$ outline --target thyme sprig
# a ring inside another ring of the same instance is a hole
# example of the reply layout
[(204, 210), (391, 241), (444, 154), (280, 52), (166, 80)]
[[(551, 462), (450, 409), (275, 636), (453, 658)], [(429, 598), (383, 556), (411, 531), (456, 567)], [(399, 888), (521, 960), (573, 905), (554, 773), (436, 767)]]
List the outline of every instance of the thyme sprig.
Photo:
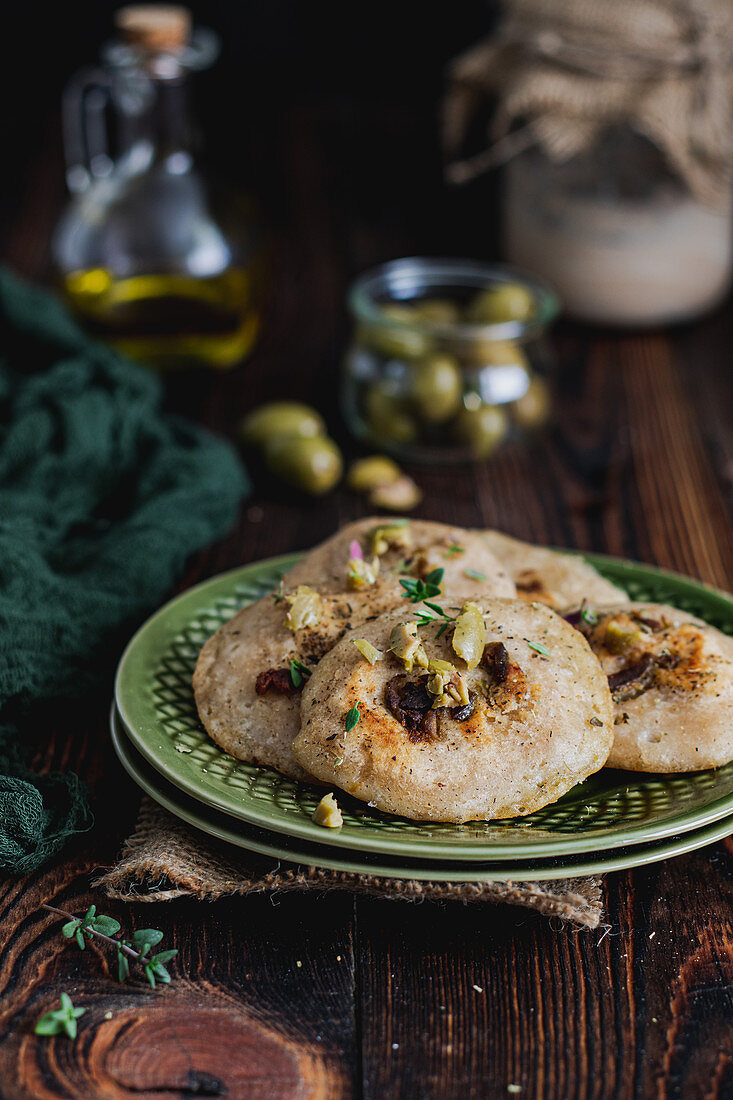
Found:
[(164, 934), (161, 930), (147, 929), (135, 930), (129, 939), (117, 936), (121, 929), (120, 923), (112, 917), (96, 913), (96, 905), (91, 905), (83, 916), (76, 916), (66, 911), (44, 903), (41, 907), (68, 919), (60, 930), (64, 938), (75, 941), (80, 950), (85, 950), (86, 942), (97, 938), (115, 946), (117, 954), (117, 966), (118, 980), (123, 983), (130, 974), (130, 959), (142, 966), (146, 977), (152, 988), (156, 988), (156, 980), (166, 984), (170, 983), (171, 976), (165, 964), (178, 955), (178, 949), (164, 950), (151, 955), (150, 950), (162, 941)]
[(441, 594), (441, 584), (444, 574), (444, 568), (436, 568), (426, 575), (425, 579), (408, 577), (400, 578), (399, 582), (404, 591), (403, 595), (414, 603), (421, 602)]
[(441, 607), (429, 601), (424, 601), (424, 606), (430, 610), (426, 611), (418, 611), (415, 616), (419, 625), (425, 625), (442, 620), (442, 624), (436, 634), (436, 639), (442, 635), (455, 620), (457, 616), (451, 616)]
[(414, 603), (422, 603), (426, 610), (420, 610), (415, 613), (415, 618), (419, 625), (425, 625), (442, 620), (442, 625), (436, 634), (436, 638), (440, 637), (455, 620), (455, 616), (449, 615), (446, 610), (431, 601), (431, 597), (441, 594), (441, 584), (444, 574), (444, 568), (439, 568), (430, 572), (425, 579), (401, 578), (400, 583), (405, 590), (403, 595)]
[(46, 1036), (65, 1034), (72, 1039), (76, 1038), (77, 1032), (77, 1019), (85, 1013), (87, 1009), (75, 1007), (68, 993), (62, 992), (60, 996), (61, 1008), (44, 1014), (37, 1022), (34, 1028), (35, 1034)]

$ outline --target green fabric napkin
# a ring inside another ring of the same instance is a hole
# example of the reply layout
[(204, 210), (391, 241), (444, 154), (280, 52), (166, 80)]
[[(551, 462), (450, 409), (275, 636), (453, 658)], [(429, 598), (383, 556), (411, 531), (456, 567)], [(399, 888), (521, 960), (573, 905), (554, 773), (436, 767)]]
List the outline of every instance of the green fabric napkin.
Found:
[(161, 413), (162, 388), (158, 377), (87, 337), (53, 296), (25, 284), (0, 268), (0, 871), (9, 874), (29, 873), (58, 851), (69, 837), (92, 826), (87, 790), (74, 774), (35, 775), (27, 767), (33, 735), (40, 735), (38, 701), (82, 696), (118, 655), (121, 630), (130, 629), (167, 594), (191, 552), (224, 534), (236, 518), (238, 504), (249, 487), (244, 469), (232, 448), (195, 425)]

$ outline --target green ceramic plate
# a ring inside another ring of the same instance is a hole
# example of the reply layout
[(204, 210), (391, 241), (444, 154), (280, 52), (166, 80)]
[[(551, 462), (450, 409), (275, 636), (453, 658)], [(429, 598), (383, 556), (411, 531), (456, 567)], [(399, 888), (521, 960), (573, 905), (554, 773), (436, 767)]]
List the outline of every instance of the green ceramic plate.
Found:
[(132, 746), (114, 709), (111, 721), (113, 744), (118, 757), (131, 778), (157, 802), (177, 817), (204, 833), (249, 851), (298, 864), (360, 874), (366, 873), (385, 877), (426, 881), (471, 882), (514, 880), (519, 881), (551, 880), (621, 870), (649, 864), (706, 846), (729, 835), (730, 824), (727, 820), (665, 840), (615, 850), (612, 855), (585, 856), (538, 860), (516, 863), (508, 861), (482, 862), (399, 860), (368, 852), (345, 852), (328, 844), (319, 845), (284, 837), (235, 820), (190, 798), (156, 772)]
[[(197, 719), (190, 679), (198, 652), (205, 640), (239, 608), (269, 592), (298, 555), (253, 564), (212, 579), (182, 594), (158, 611), (135, 635), (121, 659), (116, 682), (116, 703), (130, 739), (150, 764), (183, 792), (213, 808), (260, 827), (317, 843), (322, 842), (322, 831), (310, 818), (322, 792), (318, 788), (292, 781), (269, 769), (245, 764), (224, 753), (208, 737)], [(331, 842), (339, 847), (409, 858), (465, 860), (532, 859), (574, 855), (651, 841), (702, 827), (733, 813), (733, 764), (713, 771), (665, 776), (603, 770), (553, 804), (523, 819), (461, 825), (415, 822), (381, 813), (340, 793), (345, 824)], [(586, 559), (635, 598), (672, 603), (733, 634), (733, 598), (691, 580), (638, 564), (588, 554)]]

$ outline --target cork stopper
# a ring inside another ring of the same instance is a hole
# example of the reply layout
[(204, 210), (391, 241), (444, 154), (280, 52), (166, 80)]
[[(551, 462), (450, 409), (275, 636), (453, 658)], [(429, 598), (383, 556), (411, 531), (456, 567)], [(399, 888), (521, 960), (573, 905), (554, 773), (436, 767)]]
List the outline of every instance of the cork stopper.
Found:
[(174, 51), (185, 47), (189, 41), (191, 29), (191, 12), (184, 6), (160, 4), (128, 5), (115, 13), (115, 24), (123, 39), (131, 45), (150, 51)]

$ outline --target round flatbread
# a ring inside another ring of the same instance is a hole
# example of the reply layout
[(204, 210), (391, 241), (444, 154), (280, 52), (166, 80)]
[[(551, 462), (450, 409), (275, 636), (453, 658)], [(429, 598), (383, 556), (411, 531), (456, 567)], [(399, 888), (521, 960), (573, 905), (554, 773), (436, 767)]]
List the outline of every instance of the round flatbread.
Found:
[[(285, 576), (278, 592), (239, 612), (207, 641), (199, 655), (193, 680), (196, 703), (202, 723), (214, 741), (233, 756), (255, 764), (268, 765), (295, 779), (311, 779), (292, 756), (290, 746), (299, 728), (300, 690), (291, 682), (290, 663), (297, 660), (311, 669), (346, 630), (400, 605), (411, 606), (399, 578), (418, 581), (443, 568), (439, 589), (453, 602), (475, 596), (477, 592), (515, 592), (512, 583), (480, 539), (461, 529), (417, 520), (404, 524), (374, 517), (349, 526), (312, 551)], [(321, 599), (316, 624), (292, 632), (287, 623), (289, 600), (301, 587), (312, 588)], [(379, 558), (374, 582), (351, 588), (356, 581), (350, 577), (354, 542), (360, 542), (367, 565)]]
[(402, 597), (403, 593), (399, 580), (403, 576), (425, 577), (438, 568), (443, 570), (442, 591), (456, 599), (473, 599), (481, 595), (516, 596), (516, 590), (510, 577), (480, 533), (436, 522), (417, 520), (394, 520), (387, 517), (372, 516), (350, 524), (306, 554), (284, 577), (284, 586), (310, 585), (324, 593), (341, 593), (349, 589), (348, 577), (355, 544), (367, 562), (378, 559), (377, 587), (385, 596), (385, 605)]
[(516, 585), (517, 596), (531, 602), (539, 602), (559, 611), (579, 606), (584, 600), (590, 607), (599, 604), (621, 604), (627, 600), (626, 593), (601, 576), (592, 566), (581, 557), (526, 543), (496, 531), (491, 530), (481, 533), (488, 547), (501, 563)]
[(578, 622), (578, 629), (583, 631), (609, 679), (616, 710), (614, 743), (607, 763), (612, 767), (649, 772), (675, 772), (696, 771), (725, 764), (733, 760), (733, 639), (691, 615), (666, 605), (629, 603), (620, 607), (595, 609), (596, 623)]
[[(265, 597), (240, 611), (206, 642), (199, 655), (193, 677), (194, 696), (201, 721), (211, 738), (223, 749), (239, 759), (255, 764), (267, 765), (295, 779), (307, 780), (312, 777), (292, 758), (290, 745), (299, 728), (300, 714), (300, 691), (309, 671), (352, 623), (348, 608), (342, 600), (323, 597), (318, 624), (293, 631), (287, 627), (287, 603), (282, 596)], [(305, 668), (290, 669), (293, 661), (301, 662)]]
[[(312, 774), (385, 811), (420, 820), (456, 822), (523, 816), (552, 802), (604, 765), (613, 737), (613, 707), (605, 676), (583, 637), (550, 609), (516, 599), (478, 599), (487, 634), (479, 666), (469, 670), (452, 648), (453, 626), (440, 635), (441, 621), (418, 627), (427, 657), (452, 664), (463, 673), (442, 672), (451, 679), (442, 697), (433, 693), (437, 683), (417, 664), (408, 672), (389, 650), (394, 627), (400, 632), (407, 616), (401, 608), (346, 634), (321, 661), (303, 691), (300, 732), (293, 743), (293, 756)], [(385, 654), (371, 665), (354, 643), (364, 639)], [(449, 600), (436, 601), (450, 615)]]

